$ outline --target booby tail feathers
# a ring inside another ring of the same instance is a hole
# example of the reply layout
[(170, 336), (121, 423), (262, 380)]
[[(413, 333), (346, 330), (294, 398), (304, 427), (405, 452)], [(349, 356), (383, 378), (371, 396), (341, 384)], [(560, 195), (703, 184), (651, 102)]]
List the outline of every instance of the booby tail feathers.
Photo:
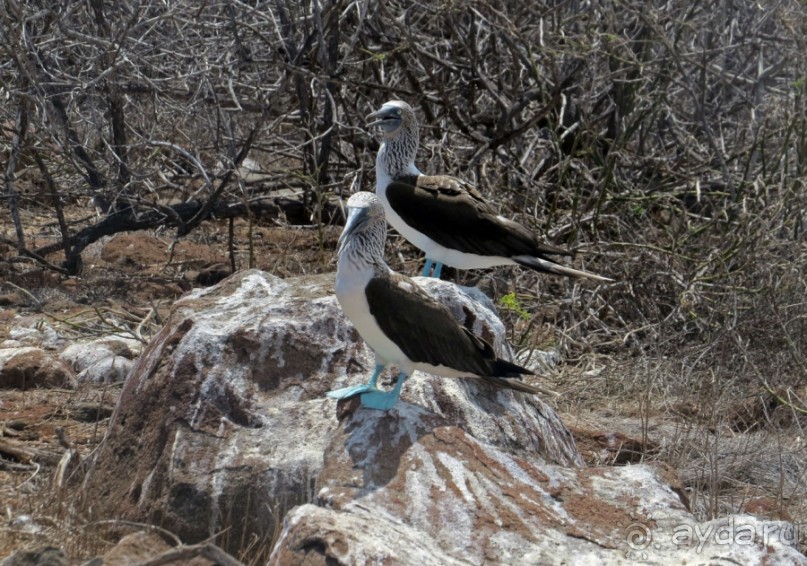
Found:
[(536, 271), (558, 275), (580, 278), (585, 278), (600, 282), (612, 282), (615, 280), (592, 273), (564, 266), (551, 261), (536, 257), (523, 255), (521, 256), (516, 256), (512, 258), (518, 264), (532, 269)]

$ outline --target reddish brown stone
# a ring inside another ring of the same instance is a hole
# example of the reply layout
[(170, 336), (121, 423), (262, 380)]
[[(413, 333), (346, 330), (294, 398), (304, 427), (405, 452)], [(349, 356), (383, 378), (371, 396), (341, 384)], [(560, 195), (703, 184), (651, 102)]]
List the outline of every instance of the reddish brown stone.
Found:
[(46, 351), (38, 348), (26, 347), (0, 350), (0, 389), (5, 388), (27, 389), (47, 387), (73, 388), (76, 382), (75, 375), (69, 366)]

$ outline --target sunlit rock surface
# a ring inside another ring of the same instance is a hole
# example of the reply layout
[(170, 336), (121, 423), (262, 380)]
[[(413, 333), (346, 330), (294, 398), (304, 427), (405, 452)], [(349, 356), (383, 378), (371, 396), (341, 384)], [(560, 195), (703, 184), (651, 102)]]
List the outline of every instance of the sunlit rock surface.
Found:
[[(668, 563), (675, 556), (691, 559), (696, 551), (670, 540), (676, 524), (696, 524), (677, 491), (674, 475), (645, 466), (585, 469), (572, 437), (552, 409), (537, 397), (495, 389), (473, 380), (447, 379), (416, 373), (405, 385), (400, 403), (387, 413), (361, 408), (355, 399), (338, 404), (324, 395), (329, 390), (365, 381), (374, 367), (372, 354), (343, 315), (333, 295), (333, 274), (282, 280), (255, 270), (234, 274), (214, 287), (195, 291), (177, 302), (168, 321), (138, 358), (124, 387), (106, 438), (88, 469), (84, 489), (99, 502), (97, 513), (157, 523), (191, 544), (208, 538), (232, 551), (249, 541), (274, 547), (272, 560), (278, 564), (324, 563), (329, 558), (348, 564), (378, 560), (393, 563), (567, 563), (572, 555), (594, 563), (642, 560)], [(428, 282), (428, 289), (450, 296), (456, 316), (507, 354), (503, 328), (491, 309), (470, 300), (447, 282)], [(749, 564), (764, 556), (769, 563), (801, 557), (786, 544), (760, 540), (744, 546), (701, 546), (700, 550)], [(629, 538), (636, 524), (649, 530), (649, 544)], [(756, 520), (744, 517), (737, 520), (749, 525)]]

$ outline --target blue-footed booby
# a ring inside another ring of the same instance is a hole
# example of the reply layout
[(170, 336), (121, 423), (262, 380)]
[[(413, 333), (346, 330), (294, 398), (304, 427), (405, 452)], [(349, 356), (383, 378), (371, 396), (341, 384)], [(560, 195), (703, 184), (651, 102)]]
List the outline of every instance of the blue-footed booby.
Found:
[(435, 263), (434, 277), (439, 277), (442, 264), (461, 269), (484, 268), (505, 265), (521, 265), (538, 271), (605, 282), (611, 279), (556, 263), (548, 255), (574, 255), (569, 251), (540, 242), (536, 234), (522, 225), (499, 215), (470, 183), (445, 175), (425, 175), (414, 165), (419, 143), (417, 119), (414, 110), (404, 101), (392, 100), (367, 116), (368, 127), (379, 126), (383, 133), (383, 141), (376, 158), (376, 193), (383, 203), (388, 221), (400, 234), (427, 254), (423, 275), (427, 276)]
[[(379, 198), (368, 192), (357, 192), (347, 202), (348, 218), (338, 242), (338, 261), (335, 290), (342, 309), (374, 352), (376, 360), (375, 370), (368, 384), (328, 392), (328, 396), (340, 399), (360, 395), (363, 406), (383, 410), (391, 408), (397, 400), (404, 382), (413, 371), (418, 370), (445, 377), (479, 377), (497, 386), (529, 393), (539, 393), (539, 389), (513, 379), (532, 372), (513, 363), (497, 358), (491, 345), (458, 323), (447, 308), (435, 300), (409, 278), (390, 269), (383, 259), (386, 230), (384, 208)], [(381, 370), (390, 365), (398, 367), (399, 374), (393, 390), (383, 391), (376, 386)]]

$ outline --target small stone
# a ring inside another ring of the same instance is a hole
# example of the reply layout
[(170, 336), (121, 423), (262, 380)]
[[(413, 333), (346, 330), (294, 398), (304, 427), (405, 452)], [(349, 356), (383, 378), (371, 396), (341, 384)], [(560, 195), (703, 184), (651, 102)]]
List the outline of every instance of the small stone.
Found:
[(214, 285), (229, 276), (233, 273), (230, 265), (223, 263), (215, 263), (201, 269), (196, 277), (196, 282), (201, 285), (208, 286)]
[(43, 387), (73, 388), (76, 384), (76, 376), (70, 367), (44, 350), (32, 347), (22, 347), (0, 350), (0, 388), (29, 389)]
[(8, 557), (0, 562), (0, 566), (68, 566), (69, 562), (61, 549), (48, 546), (35, 550), (20, 551)]

